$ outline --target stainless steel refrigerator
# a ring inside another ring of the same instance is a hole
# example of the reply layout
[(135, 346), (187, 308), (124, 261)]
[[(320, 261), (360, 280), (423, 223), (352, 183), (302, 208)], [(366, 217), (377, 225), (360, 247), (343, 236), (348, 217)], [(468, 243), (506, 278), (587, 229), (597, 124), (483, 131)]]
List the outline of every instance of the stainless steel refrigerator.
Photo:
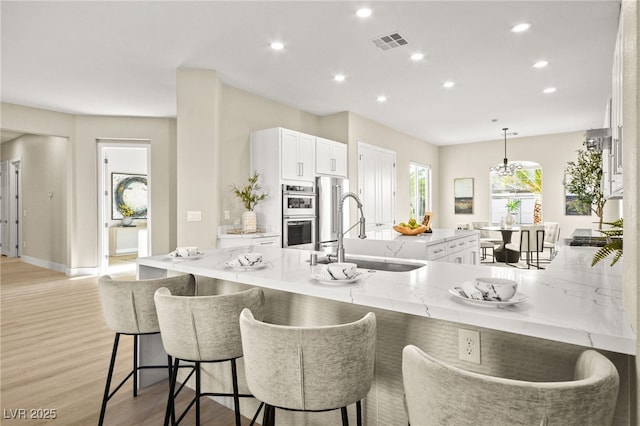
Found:
[[(317, 192), (317, 227), (316, 250), (323, 250), (337, 246), (338, 206), (342, 194), (349, 191), (349, 181), (345, 178), (322, 176), (316, 178)], [(343, 207), (344, 213), (343, 217), (345, 230), (349, 228), (348, 220), (349, 218), (349, 203), (345, 202)]]

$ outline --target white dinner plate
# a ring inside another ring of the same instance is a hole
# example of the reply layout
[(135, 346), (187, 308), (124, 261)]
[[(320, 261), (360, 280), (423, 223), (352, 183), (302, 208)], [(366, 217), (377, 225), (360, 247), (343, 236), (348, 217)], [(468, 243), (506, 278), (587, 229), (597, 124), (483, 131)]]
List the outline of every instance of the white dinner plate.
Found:
[(170, 259), (174, 261), (194, 260), (202, 258), (204, 255), (204, 253), (197, 253), (197, 254), (184, 257), (182, 256), (170, 256), (172, 255), (166, 256)]
[(348, 279), (335, 279), (335, 280), (323, 278), (317, 275), (312, 274), (312, 278), (322, 283), (334, 285), (347, 284), (353, 283), (365, 278), (364, 273), (358, 272), (352, 278)]
[(477, 300), (468, 298), (461, 295), (455, 288), (451, 288), (449, 291), (456, 299), (472, 304), (479, 306), (488, 307), (501, 307), (513, 305), (524, 302), (529, 298), (525, 294), (518, 292), (510, 299), (506, 301), (499, 301)]
[(248, 266), (250, 265), (244, 266), (235, 264), (235, 261), (227, 261), (229, 262), (225, 262), (225, 267), (234, 271), (244, 272), (257, 270), (262, 269), (268, 266), (270, 264), (267, 262), (263, 262), (252, 265)]

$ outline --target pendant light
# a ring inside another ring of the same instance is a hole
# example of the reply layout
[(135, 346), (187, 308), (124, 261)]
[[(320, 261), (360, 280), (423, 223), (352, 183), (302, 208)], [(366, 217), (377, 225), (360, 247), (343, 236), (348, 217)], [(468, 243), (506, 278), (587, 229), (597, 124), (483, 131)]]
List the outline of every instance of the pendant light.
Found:
[(509, 163), (507, 156), (507, 132), (508, 128), (503, 128), (504, 134), (504, 155), (503, 162), (491, 167), (490, 166), (490, 170), (495, 172), (500, 176), (513, 176), (517, 170), (522, 169), (522, 165), (517, 163)]

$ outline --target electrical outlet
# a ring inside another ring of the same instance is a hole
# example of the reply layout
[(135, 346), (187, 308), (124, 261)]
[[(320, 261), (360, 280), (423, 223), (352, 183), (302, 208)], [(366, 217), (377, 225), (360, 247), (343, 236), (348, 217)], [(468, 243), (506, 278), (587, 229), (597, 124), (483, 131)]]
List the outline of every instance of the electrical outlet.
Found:
[(225, 210), (224, 213), (224, 218), (225, 220), (229, 220), (230, 218), (230, 212), (229, 210)]
[(459, 359), (479, 364), (481, 363), (480, 338), (480, 332), (462, 329), (458, 329), (459, 345)]

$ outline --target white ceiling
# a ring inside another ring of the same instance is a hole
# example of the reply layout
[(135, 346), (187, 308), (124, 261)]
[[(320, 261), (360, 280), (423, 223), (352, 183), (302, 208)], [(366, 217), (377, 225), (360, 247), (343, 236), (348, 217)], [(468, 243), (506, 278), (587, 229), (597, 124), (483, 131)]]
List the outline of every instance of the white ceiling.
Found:
[[(216, 69), (222, 82), (317, 115), (351, 111), (434, 144), (443, 145), (501, 139), (503, 126), (524, 136), (576, 131), (602, 127), (611, 85), (611, 68), (620, 1), (326, 1), (312, 2), (234, 1), (76, 2), (1, 1), (1, 101), (76, 114), (176, 117), (175, 72), (178, 67)], [(406, 38), (408, 45), (382, 52), (370, 40), (396, 31)], [(511, 33), (509, 27), (525, 20), (533, 25), (527, 33)], [(365, 4), (374, 12), (367, 20), (355, 17), (355, 10)], [(286, 47), (277, 53), (269, 48), (270, 41), (281, 40)], [(421, 62), (410, 61), (409, 54), (419, 51), (426, 55)], [(346, 81), (338, 84), (331, 79), (335, 73), (345, 73)], [(532, 68), (534, 62), (543, 59), (550, 63), (545, 69)], [(457, 83), (451, 90), (441, 87), (447, 79)], [(553, 86), (558, 92), (544, 95), (542, 89)], [(375, 100), (382, 93), (389, 99), (383, 105)]]

